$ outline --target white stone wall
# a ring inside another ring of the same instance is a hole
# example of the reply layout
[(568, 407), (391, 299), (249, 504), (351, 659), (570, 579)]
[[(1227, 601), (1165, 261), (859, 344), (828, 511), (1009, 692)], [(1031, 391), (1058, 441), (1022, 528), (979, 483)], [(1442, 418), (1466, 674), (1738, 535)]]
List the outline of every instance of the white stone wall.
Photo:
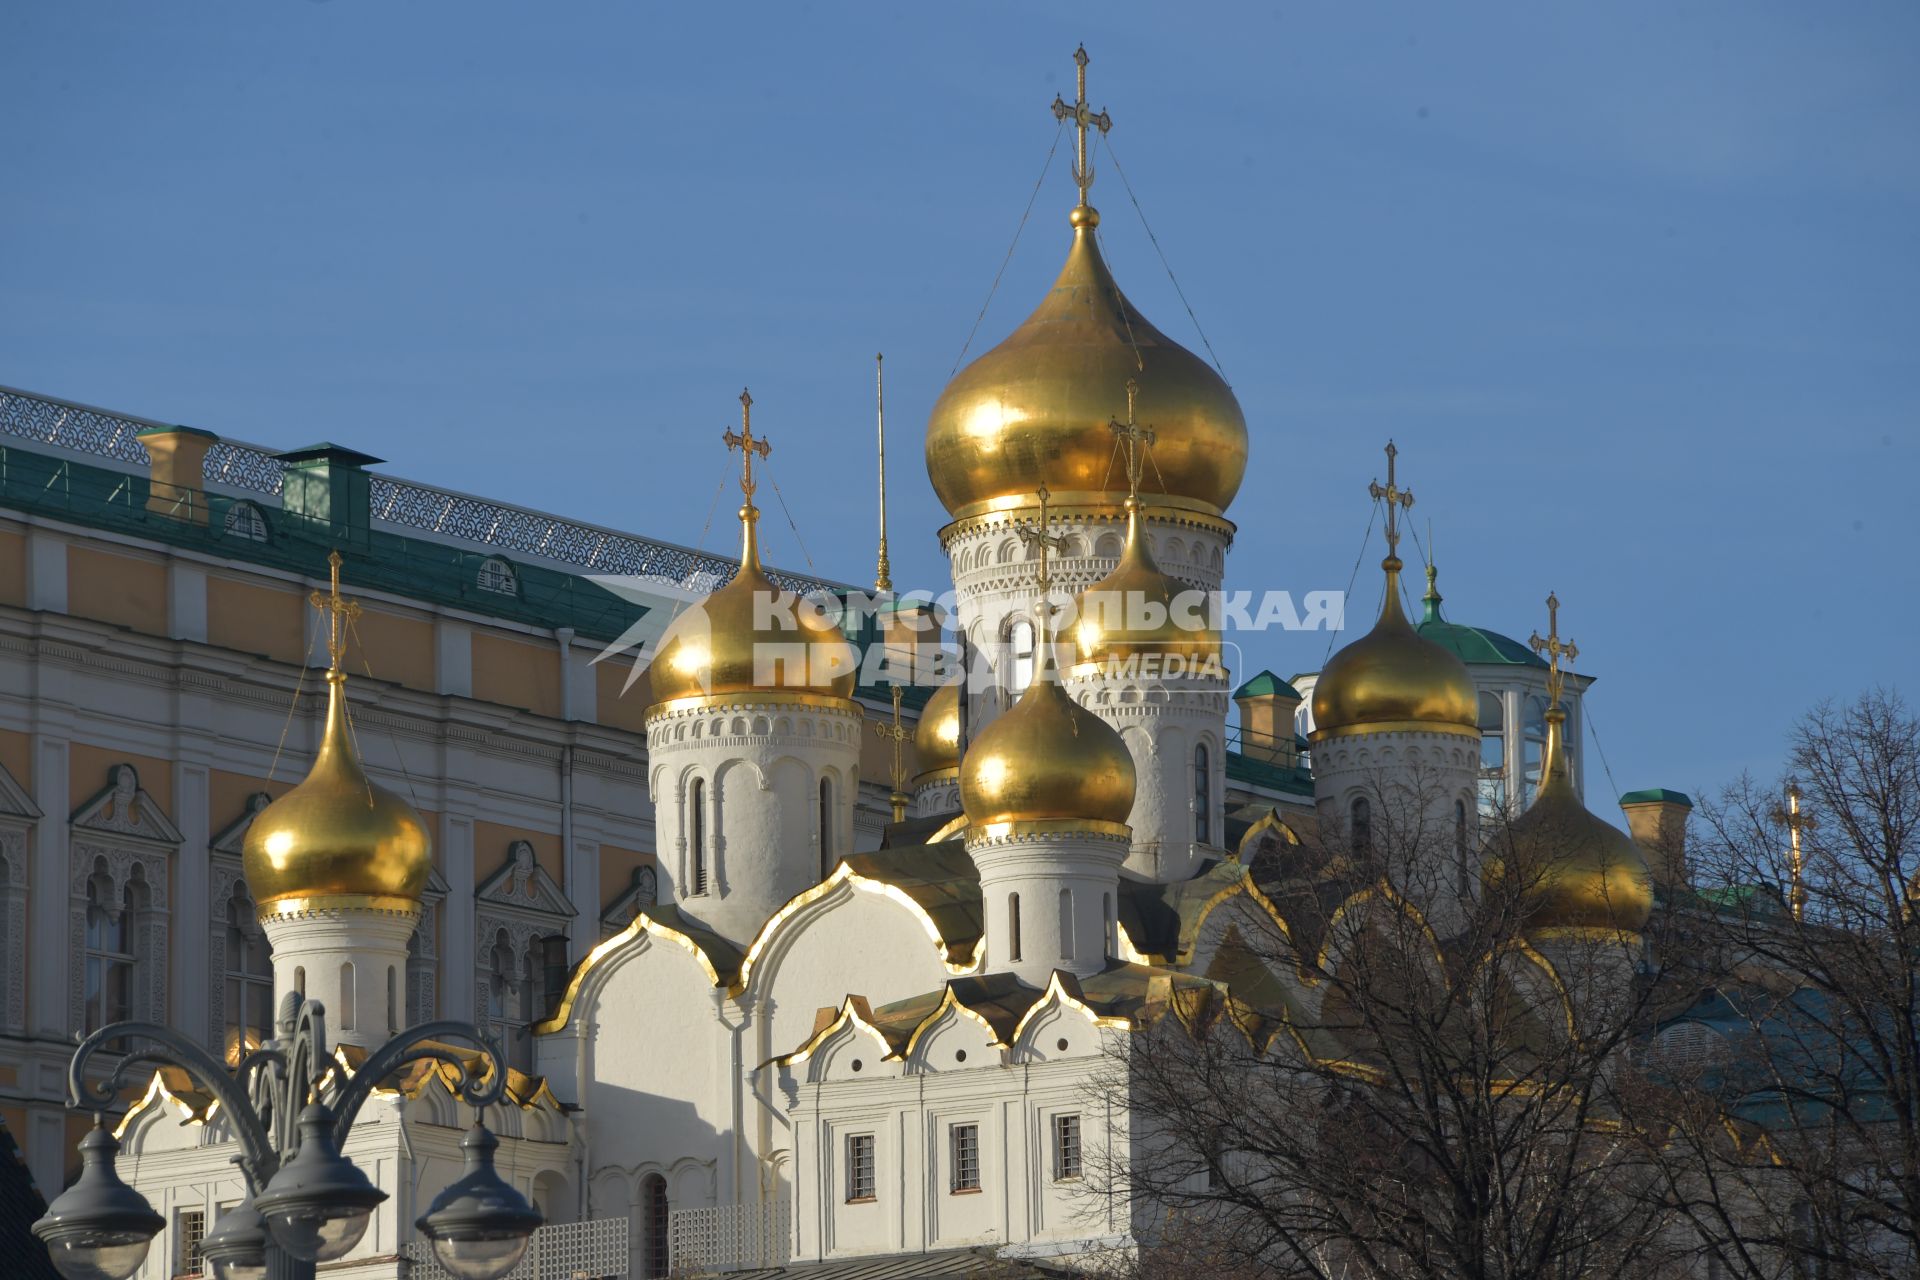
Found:
[[(968, 696), (968, 733), (976, 734), (1011, 703), (1008, 629), (1016, 617), (1030, 615), (1037, 598), (1038, 559), (1020, 538), (1013, 515), (1033, 516), (1031, 512), (957, 522), (943, 534), (956, 592), (955, 624), (973, 654), (986, 660), (998, 676), (999, 691), (974, 691)], [(1048, 552), (1055, 604), (1063, 606), (1115, 568), (1124, 542), (1125, 521), (1116, 508), (1113, 517), (1076, 517), (1050, 521), (1048, 533), (1065, 538), (1065, 546)], [(1177, 518), (1170, 512), (1150, 510), (1145, 524), (1150, 547), (1163, 571), (1200, 590), (1217, 590), (1221, 585), (1230, 538), (1215, 522)]]
[[(1430, 730), (1395, 730), (1337, 735), (1312, 743), (1315, 796), (1322, 831), (1350, 841), (1350, 819), (1356, 799), (1368, 802), (1376, 852), (1407, 863), (1390, 868), (1396, 882), (1428, 916), (1429, 921), (1444, 937), (1464, 920), (1462, 901), (1477, 892), (1480, 872), (1477, 795), (1479, 736)], [(1464, 850), (1460, 849), (1459, 817), (1465, 815)]]
[(998, 836), (981, 831), (970, 833), (966, 848), (979, 871), (985, 928), (983, 968), (989, 972), (1010, 972), (1034, 987), (1044, 987), (1056, 968), (1084, 977), (1101, 971), (1116, 948), (1118, 872), (1130, 846), (1127, 836), (1071, 832)]
[(1133, 878), (1169, 884), (1193, 877), (1204, 855), (1197, 833), (1196, 748), (1206, 747), (1208, 775), (1207, 845), (1217, 849), (1224, 845), (1225, 723), (1230, 694), (1225, 680), (1180, 676), (1147, 680), (1104, 673), (1068, 681), (1069, 695), (1120, 732), (1135, 763), (1136, 797), (1128, 822), (1135, 835), (1123, 870)]
[(324, 1007), (331, 1042), (373, 1050), (407, 1026), (407, 975), (408, 943), (421, 915), (417, 907), (411, 911), (325, 907), (267, 916), (260, 922), (271, 947), (276, 1009), (287, 994), (296, 990)]
[[(782, 1090), (791, 1094), (795, 1170), (794, 1241), (796, 1261), (974, 1246), (998, 1246), (1013, 1255), (1055, 1256), (1124, 1247), (1134, 1238), (1125, 1200), (1101, 1194), (1099, 1170), (1104, 1151), (1132, 1144), (1124, 1098), (1100, 1088), (1111, 1077), (1109, 1053), (1127, 1033), (1096, 1027), (1081, 1009), (1068, 1006), (1037, 1009), (1013, 1044), (1000, 1046), (979, 1021), (950, 1010), (901, 1058), (888, 1057), (888, 1046), (868, 1028), (849, 1024), (801, 1061), (782, 1068)], [(847, 1193), (847, 1140), (868, 1133), (875, 1139), (875, 1194), (871, 1201), (850, 1202)], [(980, 1190), (955, 1190), (951, 1146), (956, 1124), (978, 1127)], [(1064, 1114), (1079, 1117), (1081, 1174), (1057, 1178), (1054, 1120)]]
[[(721, 936), (744, 946), (783, 903), (825, 877), (833, 864), (853, 850), (862, 716), (851, 700), (811, 704), (748, 699), (658, 711), (647, 721), (651, 797), (654, 805), (659, 862), (681, 910)], [(703, 800), (705, 885), (696, 885), (693, 805), (697, 790)], [(821, 849), (821, 780), (831, 783), (830, 850)]]

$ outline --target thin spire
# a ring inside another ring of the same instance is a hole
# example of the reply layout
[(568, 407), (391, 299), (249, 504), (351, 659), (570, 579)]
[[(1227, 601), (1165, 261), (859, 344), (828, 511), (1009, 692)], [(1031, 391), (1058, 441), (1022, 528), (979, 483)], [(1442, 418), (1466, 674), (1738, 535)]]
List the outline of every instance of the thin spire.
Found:
[(751, 408), (753, 401), (749, 391), (744, 388), (739, 398), (742, 408), (742, 430), (737, 433), (729, 428), (723, 432), (723, 439), (729, 451), (738, 450), (742, 455), (742, 472), (740, 485), (744, 501), (739, 513), (743, 528), (742, 556), (741, 569), (759, 570), (756, 526), (758, 511), (752, 500), (757, 487), (753, 474), (753, 460), (756, 455), (764, 460), (771, 454), (771, 444), (765, 438), (754, 436), (751, 426)]
[(891, 741), (891, 775), (892, 789), (890, 801), (894, 823), (904, 822), (909, 797), (905, 791), (906, 776), (902, 751), (905, 740), (912, 736), (912, 732), (903, 725), (901, 716), (903, 689), (897, 682), (891, 687), (892, 717), (890, 722), (883, 722), (875, 726), (875, 732)]
[(1431, 525), (1429, 520), (1429, 530), (1425, 548), (1427, 561), (1425, 570), (1427, 587), (1423, 600), (1423, 614), (1422, 625), (1443, 621), (1440, 607), (1444, 599), (1437, 589), (1437, 574)]
[(879, 532), (877, 566), (875, 585), (876, 594), (889, 595), (893, 589), (890, 573), (887, 528), (885, 443), (883, 353), (876, 353), (876, 398), (878, 453), (878, 506)]
[(1076, 157), (1073, 169), (1073, 178), (1079, 190), (1079, 208), (1090, 208), (1087, 197), (1094, 175), (1088, 159), (1088, 128), (1096, 128), (1103, 136), (1112, 128), (1112, 121), (1106, 111), (1092, 112), (1088, 103), (1086, 86), (1087, 82), (1086, 68), (1090, 60), (1082, 44), (1073, 55), (1077, 70), (1077, 98), (1071, 105), (1058, 95), (1050, 108), (1056, 120), (1073, 120), (1076, 131)]

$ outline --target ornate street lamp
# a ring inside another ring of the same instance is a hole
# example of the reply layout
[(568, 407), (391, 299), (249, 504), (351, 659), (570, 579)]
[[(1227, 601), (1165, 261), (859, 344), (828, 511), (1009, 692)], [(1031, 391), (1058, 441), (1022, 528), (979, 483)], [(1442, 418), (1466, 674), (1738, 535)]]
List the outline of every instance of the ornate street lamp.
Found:
[(33, 1225), (32, 1231), (44, 1241), (55, 1266), (67, 1280), (124, 1280), (142, 1264), (151, 1240), (165, 1223), (143, 1196), (119, 1178), (113, 1162), (120, 1145), (105, 1125), (104, 1116), (96, 1114), (95, 1126), (78, 1145), (84, 1165), (78, 1181), (51, 1204), (47, 1214)]
[(201, 1242), (201, 1255), (218, 1280), (264, 1280), (266, 1269), (265, 1255), (269, 1236), (250, 1196), (220, 1215), (213, 1228)]
[(493, 1156), (499, 1140), (477, 1120), (460, 1143), (465, 1156), (465, 1172), (438, 1195), (427, 1213), (416, 1220), (416, 1226), (429, 1240), (435, 1255), (450, 1272), (469, 1280), (497, 1280), (515, 1267), (527, 1250), (531, 1232), (541, 1223), (541, 1216), (495, 1174)]
[[(503, 1098), (507, 1071), (499, 1052), (481, 1032), (467, 1024), (443, 1020), (412, 1028), (377, 1049), (354, 1075), (322, 1102), (320, 1084), (329, 1067), (323, 1005), (290, 994), (282, 1004), (281, 1036), (247, 1055), (231, 1074), (202, 1048), (165, 1026), (136, 1022), (112, 1024), (93, 1033), (77, 1049), (68, 1072), (71, 1103), (109, 1104), (141, 1065), (173, 1066), (185, 1070), (215, 1099), (232, 1126), (250, 1196), (220, 1218), (201, 1247), (220, 1280), (260, 1280), (277, 1251), (293, 1262), (277, 1272), (283, 1277), (312, 1276), (314, 1263), (343, 1257), (363, 1238), (374, 1209), (388, 1197), (340, 1152), (356, 1116), (376, 1085), (409, 1064), (430, 1060), (453, 1068), (457, 1096), (479, 1110)], [(164, 1220), (113, 1169), (118, 1144), (101, 1120), (82, 1142), (83, 1174), (32, 1227), (66, 1280), (124, 1280), (138, 1269)], [(518, 1261), (542, 1217), (494, 1173), (491, 1156), (498, 1141), (477, 1122), (462, 1144), (468, 1153), (467, 1170), (419, 1222), (444, 1266), (462, 1280), (496, 1280)], [(105, 1043), (137, 1040), (156, 1045), (125, 1056), (106, 1081), (88, 1084), (85, 1064)], [(468, 1069), (464, 1053), (442, 1042), (449, 1038), (478, 1046), (488, 1068), (484, 1077)]]

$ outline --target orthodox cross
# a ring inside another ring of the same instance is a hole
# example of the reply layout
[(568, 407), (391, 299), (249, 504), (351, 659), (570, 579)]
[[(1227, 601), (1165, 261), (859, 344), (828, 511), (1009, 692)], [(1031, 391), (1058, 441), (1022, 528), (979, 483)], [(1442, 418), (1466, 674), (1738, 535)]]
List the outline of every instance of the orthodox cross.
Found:
[(1410, 509), (1414, 503), (1414, 497), (1411, 491), (1398, 488), (1396, 482), (1396, 468), (1397, 448), (1390, 439), (1385, 449), (1387, 460), (1388, 480), (1384, 487), (1377, 481), (1370, 482), (1369, 493), (1376, 501), (1385, 500), (1387, 513), (1386, 534), (1390, 557), (1397, 558), (1397, 547), (1399, 539), (1398, 517), (1403, 510)]
[(1055, 535), (1047, 533), (1049, 501), (1052, 495), (1043, 483), (1037, 491), (1039, 514), (1037, 527), (1020, 526), (1016, 532), (1025, 546), (1038, 548), (1039, 564), (1037, 581), (1041, 594), (1041, 608), (1046, 610), (1046, 598), (1052, 583), (1048, 557), (1049, 550), (1063, 549), (1066, 540), (1064, 535)]
[(1802, 919), (1807, 896), (1803, 876), (1804, 867), (1802, 841), (1802, 832), (1818, 825), (1816, 817), (1803, 812), (1801, 805), (1802, 793), (1796, 781), (1789, 779), (1785, 789), (1785, 805), (1775, 808), (1771, 816), (1774, 822), (1787, 828), (1790, 835), (1789, 861), (1790, 881), (1790, 904), (1793, 917), (1797, 921)]
[(912, 733), (901, 722), (902, 688), (896, 683), (891, 689), (892, 703), (892, 718), (890, 723), (883, 722), (875, 726), (875, 730), (881, 737), (890, 740), (892, 752), (892, 792), (890, 799), (895, 823), (904, 821), (908, 797), (904, 790), (905, 776), (902, 746)]
[(1549, 705), (1558, 707), (1564, 683), (1563, 659), (1569, 664), (1576, 660), (1579, 654), (1577, 646), (1572, 640), (1560, 641), (1557, 629), (1557, 613), (1560, 603), (1551, 591), (1546, 601), (1550, 617), (1549, 634), (1543, 638), (1536, 630), (1529, 639), (1529, 645), (1536, 653), (1546, 656), (1549, 662), (1548, 687)]
[(1103, 136), (1111, 129), (1112, 121), (1104, 109), (1097, 113), (1091, 111), (1087, 100), (1086, 85), (1086, 68), (1090, 60), (1082, 44), (1076, 51), (1074, 59), (1077, 65), (1077, 99), (1071, 105), (1057, 94), (1051, 109), (1056, 120), (1064, 121), (1070, 118), (1074, 121), (1077, 135), (1076, 159), (1073, 176), (1080, 193), (1080, 205), (1087, 205), (1087, 193), (1093, 181), (1093, 172), (1088, 163), (1087, 148), (1089, 126), (1097, 128)]
[(336, 549), (329, 554), (330, 588), (326, 593), (316, 590), (310, 594), (309, 601), (314, 608), (327, 616), (330, 671), (341, 671), (346, 647), (346, 629), (361, 612), (359, 602), (344, 599), (340, 590), (342, 557)]
[(1127, 422), (1112, 421), (1109, 426), (1115, 437), (1124, 443), (1130, 498), (1137, 499), (1145, 461), (1144, 449), (1150, 449), (1157, 437), (1153, 427), (1138, 425), (1135, 420), (1135, 410), (1138, 387), (1138, 381), (1130, 378), (1126, 384), (1127, 398)]
[(749, 392), (744, 388), (739, 398), (742, 406), (742, 430), (738, 433), (728, 429), (722, 434), (729, 451), (737, 449), (743, 454), (743, 467), (741, 488), (749, 506), (757, 485), (753, 478), (753, 459), (756, 454), (764, 460), (770, 453), (771, 445), (766, 439), (754, 437), (751, 428), (750, 413), (753, 402)]

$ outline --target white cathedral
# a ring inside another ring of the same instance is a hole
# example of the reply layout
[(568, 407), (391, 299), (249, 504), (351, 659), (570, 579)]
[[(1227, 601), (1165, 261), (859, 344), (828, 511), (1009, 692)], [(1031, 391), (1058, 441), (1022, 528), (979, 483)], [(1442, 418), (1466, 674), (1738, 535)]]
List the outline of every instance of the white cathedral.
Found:
[[(1152, 1138), (1131, 1120), (1124, 1065), (1130, 1039), (1197, 993), (1226, 993), (1245, 964), (1223, 953), (1278, 917), (1231, 833), (1229, 759), (1258, 729), (1297, 765), (1293, 703), (1265, 726), (1227, 724), (1235, 698), (1217, 630), (1090, 609), (1102, 594), (1161, 602), (1222, 588), (1251, 439), (1240, 404), (1219, 374), (1132, 308), (1102, 261), (1085, 162), (1084, 65), (1081, 102), (1066, 106), (1082, 155), (1064, 268), (1029, 318), (950, 382), (932, 409), (924, 443), (957, 605), (941, 629), (913, 633), (925, 610), (895, 614), (883, 637), (911, 671), (945, 644), (987, 667), (988, 678), (939, 686), (918, 716), (907, 782), (862, 776), (864, 746), (893, 724), (855, 698), (860, 659), (842, 629), (802, 609), (779, 617), (756, 605), (779, 592), (758, 558), (752, 421), (731, 442), (742, 446), (741, 556), (731, 581), (678, 616), (653, 646), (643, 737), (659, 884), (623, 927), (578, 956), (489, 1123), (503, 1139), (497, 1165), (545, 1214), (574, 1275), (629, 1275), (974, 1250), (1061, 1266), (1149, 1237), (1153, 1214), (1105, 1191), (1105, 1162), (1150, 1158)], [(1436, 591), (1422, 625), (1401, 610), (1398, 556), (1389, 553), (1379, 622), (1318, 674), (1303, 712), (1313, 791), (1260, 824), (1278, 842), (1367, 822), (1365, 789), (1396, 770), (1420, 773), (1434, 819), (1470, 849), (1490, 778), (1546, 807), (1579, 807), (1557, 706), (1527, 766), (1501, 754), (1528, 733), (1513, 681), (1532, 665), (1470, 667), (1441, 635)], [(430, 822), (363, 774), (336, 668), (326, 731), (307, 781), (252, 815), (244, 837), (245, 875), (271, 946), (274, 988), (325, 1002), (346, 1072), (391, 1034), (430, 871)], [(460, 1168), (459, 1138), (471, 1115), (425, 1066), (375, 1096), (345, 1150), (391, 1196), (354, 1252), (324, 1273), (351, 1279), (434, 1274), (409, 1225)], [(184, 1081), (163, 1071), (122, 1123), (121, 1172), (155, 1204), (229, 1205), (244, 1195), (221, 1116)], [(1536, 890), (1542, 935), (1637, 931), (1650, 911), (1657, 858), (1594, 818), (1582, 847)], [(525, 854), (488, 891), (535, 906), (558, 893), (546, 871)], [(1280, 973), (1234, 997), (1310, 1013), (1314, 995)], [(876, 784), (899, 793), (892, 823), (864, 840), (855, 809)], [(178, 1249), (161, 1246), (141, 1275), (170, 1276)], [(1423, 907), (1439, 929), (1458, 905), (1442, 895)], [(1469, 892), (1481, 869), (1463, 865), (1457, 892)]]

